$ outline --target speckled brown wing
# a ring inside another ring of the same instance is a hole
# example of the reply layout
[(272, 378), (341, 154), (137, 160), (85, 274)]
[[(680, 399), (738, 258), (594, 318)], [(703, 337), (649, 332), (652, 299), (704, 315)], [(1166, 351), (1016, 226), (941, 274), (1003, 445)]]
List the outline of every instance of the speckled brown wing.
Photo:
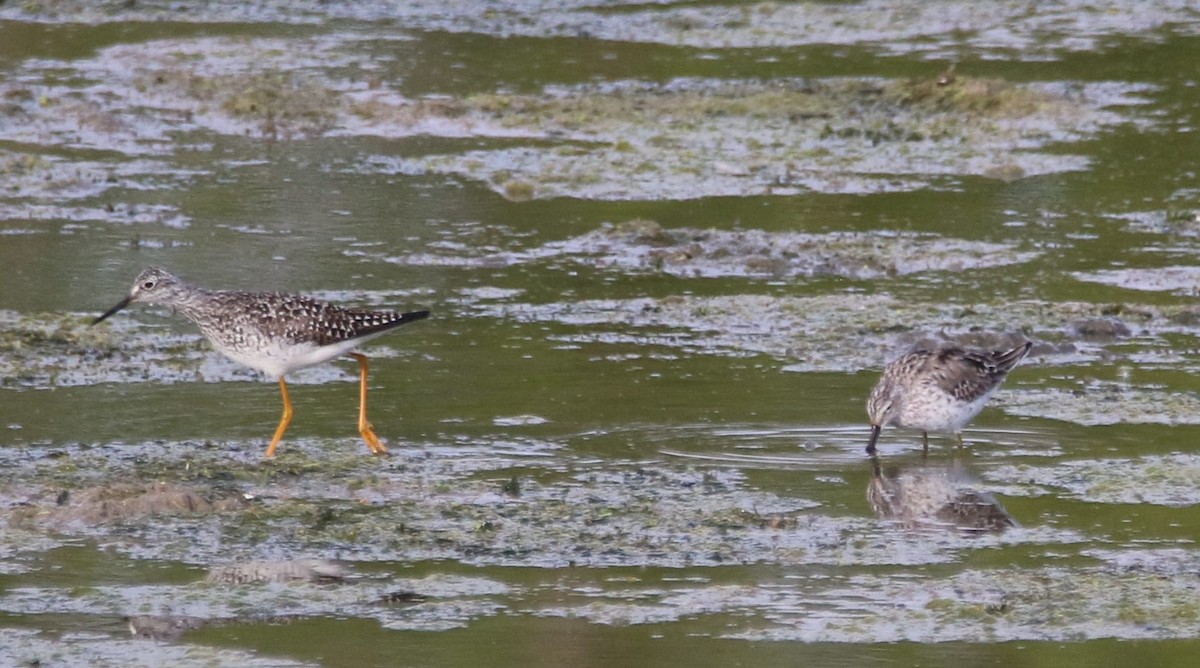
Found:
[(936, 358), (930, 358), (930, 373), (940, 388), (958, 400), (966, 402), (974, 401), (996, 388), (1025, 356), (1033, 345), (1030, 341), (1022, 345), (1007, 351), (997, 351), (989, 353), (967, 351), (957, 348), (947, 348), (938, 352)]
[(318, 345), (326, 345), (342, 341), (372, 336), (427, 317), (429, 311), (420, 311), (404, 313), (389, 311), (374, 311), (359, 309), (348, 309), (326, 304), (320, 304), (322, 314), (318, 325), (312, 325), (311, 334), (315, 336)]
[(373, 311), (357, 309), (348, 309), (321, 303), (322, 313), (319, 323), (311, 326), (310, 333), (319, 345), (326, 345), (343, 341), (362, 338), (381, 333), (411, 322), (425, 318), (429, 315), (428, 311), (404, 313), (388, 311)]
[[(241, 321), (239, 330), (245, 332), (254, 331), (260, 336), (293, 342), (307, 342), (322, 346), (377, 334), (429, 316), (428, 310), (405, 313), (343, 308), (304, 296), (273, 293), (253, 293), (225, 291), (211, 294), (213, 298), (228, 304), (236, 304), (237, 309), (231, 309)], [(227, 332), (216, 334), (223, 339), (230, 338)]]
[(894, 360), (886, 366), (877, 389), (884, 393), (890, 393), (892, 386), (907, 386), (912, 378), (916, 377), (923, 373), (924, 369), (935, 356), (933, 351), (919, 349), (908, 353)]

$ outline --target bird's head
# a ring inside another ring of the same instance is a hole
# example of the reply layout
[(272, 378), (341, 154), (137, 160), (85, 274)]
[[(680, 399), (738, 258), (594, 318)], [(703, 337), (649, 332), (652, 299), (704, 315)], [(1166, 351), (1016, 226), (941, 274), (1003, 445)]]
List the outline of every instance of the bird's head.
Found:
[(162, 268), (152, 267), (141, 272), (134, 282), (129, 294), (123, 299), (107, 311), (95, 319), (91, 324), (95, 325), (136, 302), (155, 304), (172, 303), (178, 301), (179, 297), (186, 291), (186, 285), (174, 275)]

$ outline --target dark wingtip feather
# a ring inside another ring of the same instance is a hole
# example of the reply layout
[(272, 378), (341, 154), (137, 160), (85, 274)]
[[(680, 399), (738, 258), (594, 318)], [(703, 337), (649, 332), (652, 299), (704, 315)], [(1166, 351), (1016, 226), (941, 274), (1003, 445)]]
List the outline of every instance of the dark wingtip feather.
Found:
[(994, 354), (995, 363), (998, 370), (1003, 373), (1009, 372), (1026, 356), (1031, 349), (1033, 344), (1032, 341), (1026, 341), (1025, 343), (1010, 350), (1002, 352), (998, 352)]
[(431, 311), (425, 310), (403, 313), (397, 324), (404, 324), (406, 323), (424, 319), (429, 317)]
[(427, 310), (416, 311), (398, 314), (395, 319), (375, 325), (365, 327), (357, 328), (353, 338), (360, 338), (376, 334), (396, 328), (406, 324), (427, 318), (431, 313)]

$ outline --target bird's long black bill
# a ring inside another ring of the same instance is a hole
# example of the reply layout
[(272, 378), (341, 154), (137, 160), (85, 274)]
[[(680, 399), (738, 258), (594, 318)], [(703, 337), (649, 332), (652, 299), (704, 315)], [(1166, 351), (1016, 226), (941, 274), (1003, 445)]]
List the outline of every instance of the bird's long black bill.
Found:
[(127, 307), (132, 302), (132, 296), (128, 296), (115, 305), (107, 311), (92, 321), (91, 326), (98, 324), (114, 314)]
[(873, 425), (869, 441), (866, 447), (866, 452), (870, 455), (874, 455), (876, 452), (876, 444), (881, 432), (881, 426)]

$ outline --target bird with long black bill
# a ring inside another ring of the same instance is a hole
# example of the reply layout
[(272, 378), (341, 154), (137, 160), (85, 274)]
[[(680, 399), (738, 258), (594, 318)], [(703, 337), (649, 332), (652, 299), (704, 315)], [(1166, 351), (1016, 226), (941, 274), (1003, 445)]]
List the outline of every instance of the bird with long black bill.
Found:
[(352, 351), (362, 344), (406, 324), (429, 317), (429, 311), (400, 312), (345, 308), (309, 297), (271, 292), (217, 291), (192, 286), (162, 268), (150, 268), (140, 273), (127, 296), (92, 322), (94, 326), (134, 303), (168, 305), (196, 324), (215, 349), (229, 358), (278, 380), (283, 400), (283, 414), (266, 451), (266, 457), (272, 457), (292, 419), (293, 409), (284, 375), (293, 371), (324, 362), (343, 354), (353, 357), (360, 366), (360, 403), (358, 431), (372, 453), (385, 454), (387, 449), (377, 436), (367, 418), (367, 380), (369, 367), (366, 356)]

